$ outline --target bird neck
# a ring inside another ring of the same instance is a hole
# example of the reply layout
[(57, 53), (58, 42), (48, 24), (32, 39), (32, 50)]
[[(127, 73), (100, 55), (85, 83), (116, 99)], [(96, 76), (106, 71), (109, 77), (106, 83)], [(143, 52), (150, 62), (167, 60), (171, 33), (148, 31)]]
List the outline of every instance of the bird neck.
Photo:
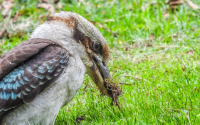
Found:
[(36, 28), (33, 32), (31, 36), (31, 38), (38, 38), (49, 39), (59, 44), (61, 43), (61, 41), (68, 39), (73, 39), (73, 29), (72, 29), (68, 27), (67, 27), (65, 23), (60, 21), (52, 21), (50, 22), (45, 22)]

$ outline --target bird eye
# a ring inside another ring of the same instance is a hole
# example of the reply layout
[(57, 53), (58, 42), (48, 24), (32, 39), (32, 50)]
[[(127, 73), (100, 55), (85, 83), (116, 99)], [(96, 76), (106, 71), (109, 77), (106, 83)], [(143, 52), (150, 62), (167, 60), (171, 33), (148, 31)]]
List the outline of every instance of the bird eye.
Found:
[(97, 42), (93, 42), (92, 46), (94, 51), (100, 51), (101, 47), (100, 43)]

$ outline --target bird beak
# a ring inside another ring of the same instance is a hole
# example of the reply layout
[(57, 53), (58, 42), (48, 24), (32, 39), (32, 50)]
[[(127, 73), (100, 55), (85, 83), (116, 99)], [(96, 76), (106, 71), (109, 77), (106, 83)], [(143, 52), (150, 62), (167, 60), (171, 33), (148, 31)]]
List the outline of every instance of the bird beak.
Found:
[(108, 67), (104, 64), (102, 60), (95, 55), (92, 56), (93, 62), (93, 66), (89, 69), (92, 71), (89, 71), (89, 74), (90, 76), (98, 87), (102, 93), (108, 96), (112, 96), (108, 93), (108, 89), (105, 84), (105, 80), (107, 80), (111, 79), (111, 76), (109, 72)]

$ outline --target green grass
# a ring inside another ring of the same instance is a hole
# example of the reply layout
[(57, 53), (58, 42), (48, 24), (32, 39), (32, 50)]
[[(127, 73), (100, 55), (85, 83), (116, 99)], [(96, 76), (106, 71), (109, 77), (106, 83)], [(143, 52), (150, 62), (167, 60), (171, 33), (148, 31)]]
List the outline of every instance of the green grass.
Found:
[[(126, 83), (127, 85), (120, 84), (124, 94), (119, 99), (121, 107), (121, 111), (115, 106), (111, 106), (111, 99), (102, 96), (95, 85), (87, 75), (85, 78), (84, 83), (79, 91), (73, 100), (59, 112), (55, 123), (56, 125), (77, 124), (76, 117), (84, 116), (84, 120), (79, 124), (103, 124), (107, 125), (114, 124), (163, 124), (167, 125), (172, 124), (187, 124), (196, 125), (200, 124), (200, 47), (200, 10), (192, 10), (186, 3), (179, 7), (179, 11), (174, 13), (168, 12), (169, 8), (165, 1), (157, 1), (155, 5), (148, 6), (143, 12), (141, 8), (151, 1), (139, 0), (126, 0), (126, 2), (119, 0), (111, 0), (107, 1), (101, 0), (89, 0), (86, 2), (66, 2), (63, 0), (62, 3), (63, 7), (62, 10), (71, 11), (78, 13), (87, 19), (93, 22), (107, 40), (111, 51), (112, 56), (109, 65), (110, 72), (115, 80), (120, 83)], [(44, 9), (36, 8), (37, 2), (30, 0), (24, 4), (15, 1), (15, 5), (12, 10), (11, 17), (17, 12), (22, 13), (16, 24), (22, 22), (26, 19), (30, 19), (31, 25), (28, 29), (24, 31), (26, 35), (15, 35), (11, 27), (10, 33), (14, 34), (13, 37), (3, 37), (0, 41), (5, 41), (1, 48), (4, 53), (30, 36), (32, 30), (38, 25), (43, 22), (48, 14)], [(5, 21), (1, 16), (0, 20), (4, 25)], [(193, 1), (200, 6), (200, 1)], [(168, 17), (163, 16), (167, 13), (169, 13)]]

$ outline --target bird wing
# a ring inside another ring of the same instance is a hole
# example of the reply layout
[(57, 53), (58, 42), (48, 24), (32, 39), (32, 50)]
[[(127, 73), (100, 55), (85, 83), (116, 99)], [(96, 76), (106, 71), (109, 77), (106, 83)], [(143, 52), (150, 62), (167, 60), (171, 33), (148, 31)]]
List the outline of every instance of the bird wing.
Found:
[(26, 41), (14, 48), (6, 54), (0, 59), (0, 118), (5, 113), (11, 109), (15, 108), (24, 103), (30, 103), (38, 94), (51, 85), (52, 85), (62, 72), (67, 65), (69, 60), (69, 55), (67, 51), (62, 47), (57, 45), (52, 41), (45, 39), (40, 39), (31, 39)]

